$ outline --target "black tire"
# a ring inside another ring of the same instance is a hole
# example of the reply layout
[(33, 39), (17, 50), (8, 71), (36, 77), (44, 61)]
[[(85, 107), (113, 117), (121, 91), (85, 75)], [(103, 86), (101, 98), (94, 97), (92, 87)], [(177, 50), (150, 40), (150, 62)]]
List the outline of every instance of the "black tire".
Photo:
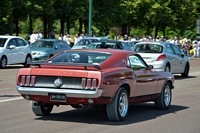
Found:
[(7, 60), (6, 57), (3, 56), (0, 61), (0, 68), (5, 68), (7, 64)]
[(24, 63), (23, 62), (24, 67), (30, 67), (30, 65), (26, 64), (32, 60), (32, 59), (30, 55), (27, 55), (27, 56)]
[[(47, 104), (39, 103), (35, 101), (31, 101), (31, 105), (33, 113), (38, 116), (45, 116), (50, 114), (53, 108), (53, 105)], [(39, 105), (36, 105), (37, 104)]]
[(190, 66), (188, 62), (185, 67), (183, 74), (182, 72), (181, 75), (183, 77), (188, 77)]
[(170, 72), (170, 67), (168, 63), (165, 68), (165, 72)]
[(160, 109), (165, 110), (169, 108), (171, 104), (172, 94), (171, 89), (172, 89), (171, 85), (167, 82), (164, 87), (159, 97), (155, 102), (155, 104), (156, 108)]
[(120, 87), (115, 96), (112, 100), (111, 103), (107, 104), (106, 110), (107, 108), (107, 115), (109, 119), (109, 120), (114, 121), (120, 121), (125, 120), (126, 117), (128, 112), (128, 94), (126, 90), (124, 89), (126, 88)]

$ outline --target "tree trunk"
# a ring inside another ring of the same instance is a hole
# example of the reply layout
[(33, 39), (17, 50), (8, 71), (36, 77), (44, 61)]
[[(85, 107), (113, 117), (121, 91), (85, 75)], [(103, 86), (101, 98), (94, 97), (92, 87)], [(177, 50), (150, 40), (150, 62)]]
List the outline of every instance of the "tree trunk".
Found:
[(82, 19), (79, 19), (79, 33), (81, 34), (82, 33), (82, 29), (83, 21)]
[(64, 27), (65, 21), (65, 17), (62, 17), (60, 20), (61, 29), (60, 30), (60, 34), (64, 35)]
[(19, 25), (18, 27), (19, 22), (17, 16), (15, 19), (15, 24), (16, 32), (16, 36), (18, 36), (19, 32)]
[(29, 32), (31, 35), (33, 31), (32, 26), (32, 22), (33, 24), (32, 20), (32, 16), (33, 15), (29, 14), (29, 25), (30, 27)]
[(84, 22), (84, 33), (87, 33), (88, 25), (88, 21), (86, 19)]
[(13, 18), (12, 14), (10, 14), (9, 19), (9, 35), (12, 35), (13, 33)]
[(52, 27), (53, 23), (53, 17), (54, 16), (50, 15), (48, 17), (48, 30), (50, 31), (54, 31), (53, 26)]
[(158, 26), (156, 26), (155, 29), (155, 37), (153, 38), (156, 38), (158, 34)]
[(45, 17), (43, 17), (43, 30), (44, 38), (47, 38), (47, 32), (48, 34), (47, 29), (47, 21)]
[(67, 20), (67, 33), (70, 34), (70, 17), (68, 15)]

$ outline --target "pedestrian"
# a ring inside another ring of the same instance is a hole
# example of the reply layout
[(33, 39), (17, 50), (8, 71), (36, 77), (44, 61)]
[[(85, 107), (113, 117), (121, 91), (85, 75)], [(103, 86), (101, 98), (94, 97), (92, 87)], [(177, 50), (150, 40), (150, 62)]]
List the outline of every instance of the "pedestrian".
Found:
[(35, 31), (34, 30), (30, 36), (30, 44), (34, 43), (37, 39), (37, 36)]

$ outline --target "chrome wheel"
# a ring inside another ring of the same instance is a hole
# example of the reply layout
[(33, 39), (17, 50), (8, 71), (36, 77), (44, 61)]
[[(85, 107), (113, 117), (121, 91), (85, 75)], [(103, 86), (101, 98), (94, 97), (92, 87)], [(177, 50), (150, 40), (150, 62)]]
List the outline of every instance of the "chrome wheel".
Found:
[(166, 86), (164, 93), (164, 98), (165, 106), (169, 106), (169, 105), (171, 101), (171, 91), (169, 87), (170, 86)]
[(121, 116), (123, 117), (127, 114), (128, 108), (128, 100), (126, 99), (128, 99), (126, 94), (124, 93), (122, 93), (119, 100), (119, 111)]
[(107, 104), (107, 115), (109, 119), (109, 120), (116, 121), (120, 121), (125, 120), (126, 117), (128, 113), (128, 94), (125, 88), (121, 87), (120, 87), (115, 96), (112, 100), (111, 103)]
[(167, 109), (169, 108), (171, 104), (172, 94), (171, 89), (172, 89), (171, 85), (167, 82), (164, 87), (161, 93), (160, 94), (159, 98), (155, 101), (155, 104), (156, 108), (160, 109), (164, 109), (162, 110)]
[(165, 69), (165, 72), (170, 72), (170, 67), (167, 65)]

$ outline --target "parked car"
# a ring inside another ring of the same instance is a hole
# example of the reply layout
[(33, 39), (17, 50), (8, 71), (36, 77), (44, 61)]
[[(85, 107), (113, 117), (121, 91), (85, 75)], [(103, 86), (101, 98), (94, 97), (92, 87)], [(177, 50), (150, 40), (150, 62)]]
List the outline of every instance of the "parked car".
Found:
[(99, 40), (101, 41), (97, 41), (90, 44), (87, 48), (90, 49), (114, 49), (127, 50), (131, 51), (131, 48), (129, 44), (125, 42), (116, 40)]
[(80, 49), (85, 48), (90, 44), (93, 42), (95, 42), (101, 40), (107, 40), (107, 38), (103, 37), (86, 37), (80, 40), (80, 41), (73, 45), (72, 49)]
[(147, 65), (140, 55), (132, 51), (107, 49), (80, 49), (78, 50), (71, 50), (63, 51), (42, 63), (36, 62), (29, 63), (31, 65), (35, 65), (35, 67), (19, 69), (16, 80), (16, 89), (26, 100), (30, 100), (33, 113), (40, 116), (49, 115), (52, 110), (54, 105), (58, 106), (61, 105), (70, 105), (75, 108), (81, 109), (87, 107), (106, 107), (107, 115), (110, 121), (122, 121), (127, 117), (129, 106), (130, 105), (143, 102), (155, 101), (155, 107), (161, 109), (167, 109), (170, 107), (172, 95), (172, 90), (174, 87), (174, 76), (169, 72), (164, 72), (152, 71), (153, 66)]
[(66, 41), (55, 39), (42, 39), (38, 40), (32, 44), (30, 45), (32, 57), (33, 59), (33, 61), (43, 61), (51, 57), (59, 52), (63, 50), (67, 50), (71, 49), (71, 48)]
[(184, 77), (187, 77), (189, 73), (190, 68), (189, 57), (184, 54), (177, 46), (171, 43), (167, 42), (141, 42), (136, 44), (135, 44), (132, 50), (136, 52), (141, 55), (146, 62), (150, 65), (153, 65), (155, 70), (158, 71), (166, 71), (170, 72), (174, 74), (180, 74)]
[(20, 37), (16, 36), (2, 35), (0, 35), (0, 68), (5, 68), (7, 64), (8, 65), (19, 64), (24, 64), (22, 65), (27, 66), (27, 62), (30, 61), (31, 61), (32, 57), (31, 56), (31, 51), (28, 42), (24, 39)]

